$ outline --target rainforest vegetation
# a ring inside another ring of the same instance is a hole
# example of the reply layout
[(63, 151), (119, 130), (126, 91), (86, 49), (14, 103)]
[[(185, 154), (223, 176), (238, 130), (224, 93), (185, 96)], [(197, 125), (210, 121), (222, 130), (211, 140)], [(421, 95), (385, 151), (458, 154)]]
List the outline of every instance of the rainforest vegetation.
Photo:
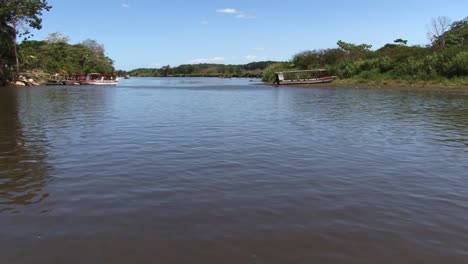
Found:
[(330, 73), (346, 80), (356, 80), (364, 82), (373, 81), (385, 81), (400, 80), (412, 82), (424, 81), (449, 82), (468, 87), (468, 17), (460, 21), (452, 22), (446, 17), (433, 18), (429, 27), (428, 37), (432, 42), (426, 46), (407, 46), (408, 41), (403, 39), (396, 39), (394, 42), (372, 51), (372, 46), (367, 44), (356, 44), (338, 41), (337, 48), (303, 51), (293, 56), (289, 62), (270, 65), (265, 71), (263, 77), (264, 81), (273, 81), (275, 77), (274, 72), (278, 71), (298, 69), (327, 68)]

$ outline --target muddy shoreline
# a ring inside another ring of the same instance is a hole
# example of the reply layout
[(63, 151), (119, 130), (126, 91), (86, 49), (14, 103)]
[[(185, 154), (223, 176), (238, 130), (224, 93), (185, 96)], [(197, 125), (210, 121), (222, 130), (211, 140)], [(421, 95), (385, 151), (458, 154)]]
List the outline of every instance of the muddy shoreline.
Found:
[[(386, 84), (364, 83), (356, 83), (342, 82), (338, 81), (338, 82), (315, 84), (310, 84), (288, 85), (282, 85), (285, 87), (293, 87), (316, 88), (340, 88), (363, 89), (393, 90), (397, 91), (422, 92), (449, 93), (462, 94), (468, 94), (468, 87), (458, 87), (456, 86), (444, 87), (440, 85), (426, 85), (416, 84), (412, 85), (404, 84)], [(275, 86), (279, 86), (271, 83), (263, 83), (262, 85)]]

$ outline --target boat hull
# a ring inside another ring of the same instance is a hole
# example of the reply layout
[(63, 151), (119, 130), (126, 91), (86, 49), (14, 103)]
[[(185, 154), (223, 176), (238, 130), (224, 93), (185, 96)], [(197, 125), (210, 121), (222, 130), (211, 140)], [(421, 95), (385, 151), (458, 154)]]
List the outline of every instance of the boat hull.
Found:
[(284, 85), (303, 84), (314, 84), (329, 83), (335, 80), (338, 77), (332, 76), (328, 77), (321, 78), (303, 79), (298, 79), (284, 80), (279, 82), (280, 85)]
[(80, 81), (80, 84), (83, 85), (116, 85), (119, 83), (116, 81), (109, 82), (97, 81)]
[(64, 85), (64, 81), (54, 81), (50, 80), (46, 82), (45, 85)]

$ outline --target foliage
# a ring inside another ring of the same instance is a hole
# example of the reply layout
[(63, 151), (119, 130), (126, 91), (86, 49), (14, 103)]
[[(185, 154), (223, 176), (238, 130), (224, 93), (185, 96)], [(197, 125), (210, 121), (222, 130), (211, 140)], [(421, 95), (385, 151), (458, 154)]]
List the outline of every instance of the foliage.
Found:
[(428, 30), (427, 34), (430, 41), (432, 42), (433, 46), (444, 47), (446, 46), (446, 32), (449, 31), (452, 23), (450, 18), (443, 16), (439, 16), (439, 17), (431, 19), (431, 23), (428, 26)]
[(0, 15), (6, 22), (10, 27), (16, 27), (21, 24), (25, 26), (21, 32), (17, 29), (17, 34), (21, 37), (30, 34), (29, 28), (37, 29), (41, 29), (42, 25), (42, 19), (40, 18), (43, 10), (48, 11), (53, 7), (49, 6), (46, 0), (0, 0)]
[(263, 81), (271, 81), (275, 80), (276, 76), (275, 72), (287, 71), (293, 69), (294, 64), (282, 63), (275, 63), (270, 65), (264, 70), (263, 77)]
[(408, 41), (409, 40), (406, 40), (399, 38), (395, 40), (394, 39), (394, 43), (401, 45), (407, 45)]
[(11, 78), (11, 70), (10, 65), (12, 65), (14, 61), (13, 52), (12, 53), (13, 48), (13, 44), (12, 38), (13, 32), (12, 28), (7, 25), (5, 20), (3, 16), (0, 16), (0, 86), (6, 85)]
[(243, 65), (233, 65), (211, 64), (186, 64), (171, 68), (169, 65), (157, 69), (153, 68), (141, 68), (132, 70), (127, 73), (133, 76), (150, 77), (166, 77), (170, 76), (177, 77), (194, 77), (198, 76), (211, 77), (261, 77), (263, 70), (272, 64), (277, 63), (270, 61), (264, 61), (260, 62), (255, 62)]
[[(328, 68), (331, 74), (336, 75), (341, 78), (347, 78), (376, 81), (381, 80), (421, 80), (425, 81), (438, 80), (465, 80), (468, 76), (468, 18), (453, 23), (447, 28), (448, 19), (440, 18), (433, 20), (435, 26), (432, 44), (426, 47), (418, 46), (408, 46), (408, 41), (400, 38), (374, 51), (370, 45), (348, 43), (340, 40), (337, 44), (338, 48), (332, 49), (303, 51), (293, 56), (290, 61), (290, 65), (295, 69)], [(287, 64), (275, 65), (276, 69), (266, 70), (264, 76), (265, 81), (271, 81), (275, 79), (274, 71), (280, 71), (281, 66), (286, 70)]]
[(48, 11), (51, 9), (46, 0), (0, 0), (0, 16), (2, 20), (0, 24), (0, 30), (3, 32), (8, 32), (9, 38), (4, 42), (10, 42), (11, 49), (8, 51), (12, 53), (11, 57), (16, 67), (16, 73), (19, 74), (20, 68), (17, 47), (17, 37), (24, 37), (26, 38), (31, 34), (30, 29), (41, 29), (42, 25), (42, 20), (40, 17), (43, 11)]
[(464, 45), (468, 45), (468, 17), (464, 19), (453, 23), (452, 23), (450, 27), (450, 30), (445, 31), (442, 35), (437, 38), (434, 39), (433, 45), (436, 46), (442, 46), (443, 44), (448, 47), (453, 46)]
[(372, 45), (364, 44), (358, 44), (360, 45), (345, 42), (341, 40), (340, 39), (337, 43), (338, 47), (348, 53), (364, 53), (370, 51), (370, 50), (372, 47)]
[(40, 69), (49, 73), (88, 73), (92, 72), (105, 73), (114, 73), (113, 61), (105, 55), (105, 51), (103, 46), (94, 40), (87, 40), (78, 44), (67, 44), (68, 37), (56, 33), (49, 35), (46, 41), (23, 41), (19, 46), (19, 55), (21, 68), (25, 70), (31, 70)]

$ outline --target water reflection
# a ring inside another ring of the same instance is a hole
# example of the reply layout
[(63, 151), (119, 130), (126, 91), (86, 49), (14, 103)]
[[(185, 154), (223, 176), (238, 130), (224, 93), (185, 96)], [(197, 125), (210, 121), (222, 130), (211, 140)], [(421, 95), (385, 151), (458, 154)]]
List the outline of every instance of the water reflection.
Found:
[(218, 88), (225, 86), (234, 86), (256, 84), (262, 83), (260, 79), (252, 78), (222, 78), (200, 77), (173, 78), (161, 77), (150, 77), (144, 78), (134, 77), (129, 80), (121, 80), (118, 87), (183, 87), (187, 88), (192, 87), (211, 87), (215, 86)]
[(18, 97), (16, 91), (5, 89), (0, 91), (0, 212), (10, 211), (19, 213), (20, 209), (16, 206), (21, 206), (40, 203), (49, 196), (45, 188), (50, 179), (48, 172), (50, 171), (51, 167), (46, 161), (46, 151), (44, 147), (45, 140), (44, 136), (36, 138), (32, 140), (24, 136), (23, 127), (20, 121), (19, 112)]
[[(0, 96), (0, 206), (4, 213), (0, 218), (0, 254), (5, 263), (24, 263), (24, 255), (36, 263), (57, 263), (57, 256), (82, 262), (99, 257), (125, 263), (117, 252), (130, 248), (131, 258), (150, 263), (162, 259), (172, 263), (188, 262), (205, 263), (218, 262), (245, 263), (255, 253), (255, 263), (437, 263), (441, 262), (458, 263), (467, 256), (468, 188), (466, 177), (468, 160), (467, 147), (459, 143), (467, 140), (467, 97), (369, 90), (322, 89), (256, 86), (149, 87), (136, 85), (143, 80), (131, 78), (126, 85), (115, 87), (45, 87), (20, 89), (17, 94)], [(219, 259), (206, 259), (212, 252), (219, 253)]]
[[(428, 92), (374, 91), (349, 89), (351, 90), (317, 89), (312, 92), (305, 89), (298, 89), (294, 92), (286, 95), (284, 101), (295, 114), (289, 118), (289, 122), (304, 131), (308, 131), (328, 129), (327, 134), (337, 136), (336, 131), (346, 132), (341, 137), (352, 135), (351, 130), (362, 136), (367, 140), (377, 138), (388, 138), (392, 140), (400, 140), (405, 139), (406, 143), (423, 140), (430, 144), (440, 144), (447, 147), (455, 146), (462, 147), (468, 146), (468, 97), (449, 94), (436, 94)], [(357, 140), (354, 135), (352, 141)]]

